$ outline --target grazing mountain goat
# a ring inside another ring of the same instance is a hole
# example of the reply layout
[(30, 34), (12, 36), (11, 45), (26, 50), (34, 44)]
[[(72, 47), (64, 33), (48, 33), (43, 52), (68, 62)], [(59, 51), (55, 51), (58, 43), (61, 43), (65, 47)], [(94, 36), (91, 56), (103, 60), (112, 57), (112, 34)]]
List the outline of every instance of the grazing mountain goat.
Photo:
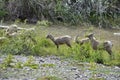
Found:
[(71, 47), (71, 36), (65, 35), (66, 36), (55, 37), (55, 38), (50, 34), (48, 34), (46, 38), (48, 38), (52, 40), (57, 47), (58, 50), (59, 46), (60, 45), (65, 44), (69, 47)]
[(112, 47), (113, 45), (111, 41), (105, 41), (101, 43), (100, 41), (96, 40), (93, 33), (90, 34), (85, 37), (88, 37), (90, 39), (91, 43), (93, 49), (95, 50), (99, 49), (100, 44), (101, 45), (103, 50), (106, 50), (110, 56), (111, 54), (112, 56)]
[(89, 38), (84, 38), (80, 40), (78, 40), (79, 35), (78, 34), (75, 38), (75, 42), (78, 44), (83, 45), (84, 43), (88, 43), (89, 42)]

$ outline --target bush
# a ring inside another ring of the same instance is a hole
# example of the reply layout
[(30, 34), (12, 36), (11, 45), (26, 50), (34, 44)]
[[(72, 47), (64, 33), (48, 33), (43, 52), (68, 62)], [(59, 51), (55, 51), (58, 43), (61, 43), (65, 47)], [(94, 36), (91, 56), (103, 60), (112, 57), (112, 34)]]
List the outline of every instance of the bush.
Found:
[(62, 79), (55, 76), (45, 76), (41, 78), (37, 78), (37, 80), (62, 80)]
[(7, 11), (4, 11), (0, 10), (0, 18), (4, 18), (6, 14), (7, 15), (8, 14)]
[[(107, 0), (109, 1), (99, 0), (101, 1), (91, 0), (87, 1), (85, 0), (81, 0), (75, 1), (73, 4), (71, 1), (73, 0), (70, 0), (70, 2), (66, 1), (60, 0), (26, 0), (28, 1), (20, 0), (1, 0), (0, 7), (0, 17), (4, 17), (7, 13), (9, 15), (5, 18), (11, 18), (11, 20), (21, 19), (21, 21), (27, 20), (28, 18), (28, 21), (32, 21), (41, 20), (37, 22), (39, 25), (46, 26), (51, 25), (51, 22), (48, 22), (51, 21), (54, 23), (55, 23), (57, 19), (59, 21), (58, 17), (61, 17), (62, 22), (64, 22), (73, 25), (73, 24), (76, 25), (84, 23), (94, 24), (93, 25), (101, 27), (98, 25), (101, 24), (103, 28), (104, 27), (111, 28), (111, 26), (117, 27), (118, 26), (119, 26), (120, 17), (119, 12), (119, 0), (113, 0), (115, 1)], [(99, 5), (94, 5), (97, 4)]]
[(41, 20), (43, 21), (38, 21), (37, 24), (38, 25), (47, 27), (51, 25), (52, 23), (52, 22), (45, 20)]
[(34, 60), (33, 56), (29, 56), (27, 61), (23, 64), (24, 66), (31, 67), (32, 69), (36, 69), (40, 66), (37, 64), (35, 64), (35, 58)]
[(15, 65), (11, 65), (13, 62), (14, 57), (10, 54), (4, 59), (2, 64), (0, 64), (0, 68), (5, 69), (8, 67), (13, 67)]

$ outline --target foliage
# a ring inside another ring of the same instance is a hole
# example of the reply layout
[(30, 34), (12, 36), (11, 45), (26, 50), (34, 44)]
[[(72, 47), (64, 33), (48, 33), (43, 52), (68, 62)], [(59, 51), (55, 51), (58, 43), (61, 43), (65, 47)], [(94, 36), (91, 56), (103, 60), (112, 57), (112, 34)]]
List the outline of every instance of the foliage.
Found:
[(2, 64), (0, 64), (0, 68), (3, 69), (5, 69), (9, 67), (14, 68), (22, 68), (27, 66), (28, 67), (33, 68), (31, 69), (36, 69), (40, 66), (37, 64), (35, 64), (35, 60), (34, 60), (33, 56), (29, 56), (27, 61), (25, 63), (17, 61), (16, 63), (15, 61), (15, 57), (14, 59), (13, 55), (10, 54), (4, 59)]
[(8, 67), (12, 67), (14, 66), (10, 64), (13, 63), (13, 59), (14, 59), (12, 55), (10, 54), (4, 59), (2, 64), (0, 64), (0, 68), (5, 69)]
[(37, 55), (41, 56), (42, 55), (46, 55), (47, 53), (46, 48), (53, 47), (54, 45), (46, 39), (43, 37), (35, 39), (37, 40), (37, 44), (33, 46), (35, 47), (32, 48), (32, 53), (33, 55)]
[(33, 57), (34, 56), (29, 56), (28, 59), (24, 64), (24, 66), (30, 67), (34, 69), (37, 69), (39, 67), (37, 63), (36, 65), (35, 62), (33, 61), (35, 61)]
[(7, 15), (7, 11), (0, 10), (0, 18), (5, 17), (3, 16)]
[(4, 10), (5, 5), (4, 1), (0, 0), (0, 19), (4, 18), (8, 13), (5, 9)]
[(104, 78), (99, 78), (93, 77), (95, 78), (91, 78), (88, 80), (107, 80)]
[(28, 52), (30, 52), (32, 47), (34, 47), (35, 42), (32, 40), (34, 36), (34, 31), (33, 34), (31, 30), (30, 32), (22, 32), (22, 34), (15, 37), (8, 38), (10, 39), (8, 40), (4, 43), (3, 44), (1, 47), (3, 53), (5, 53), (9, 52), (13, 54), (22, 54), (20, 53), (25, 54), (26, 54), (26, 55), (30, 53)]
[(90, 63), (90, 68), (88, 69), (92, 70), (96, 70), (97, 65), (95, 64), (97, 63), (91, 62)]
[(93, 24), (93, 25), (101, 27), (115, 27), (119, 26), (120, 17), (119, 0), (113, 0), (115, 1), (109, 0), (88, 0), (90, 1), (84, 0), (78, 0), (74, 2), (71, 2), (74, 0), (26, 0), (28, 1), (22, 0), (6, 0), (8, 1), (1, 0), (0, 7), (0, 17), (3, 17), (7, 14), (6, 18), (10, 18), (11, 20), (15, 20), (19, 18), (23, 22), (28, 20), (29, 21), (33, 21), (34, 23), (34, 20), (38, 20), (38, 24), (47, 26), (51, 24), (52, 23), (48, 23), (51, 22), (55, 23), (57, 21), (59, 21), (73, 25), (73, 24), (75, 25), (85, 23)]
[[(3, 43), (2, 44), (0, 48), (0, 53), (3, 54), (9, 54), (9, 53), (17, 55), (26, 55), (41, 56), (45, 56), (52, 55), (59, 56), (65, 58), (69, 58), (81, 61), (88, 62), (92, 62), (108, 65), (115, 65), (119, 66), (120, 65), (119, 60), (120, 60), (119, 49), (117, 52), (117, 49), (115, 50), (113, 54), (114, 54), (114, 59), (112, 60), (107, 52), (102, 50), (96, 50), (96, 51), (92, 49), (90, 44), (88, 43), (83, 45), (79, 45), (75, 43), (72, 43), (72, 48), (70, 48), (65, 45), (61, 45), (58, 51), (55, 45), (51, 40), (47, 39), (46, 40), (45, 34), (46, 34), (43, 28), (43, 30), (40, 30), (44, 27), (38, 27), (36, 31), (37, 32), (32, 31), (28, 32), (24, 32), (24, 30), (22, 35), (19, 35), (15, 37), (9, 38)], [(34, 58), (33, 60), (32, 57), (24, 64), (26, 66), (30, 66), (34, 68), (34, 67), (37, 68), (37, 65), (35, 64), (33, 64), (32, 59), (34, 62)], [(17, 65), (14, 67), (22, 68), (23, 66), (23, 63), (18, 63), (14, 64)], [(91, 31), (93, 31), (93, 28), (88, 28), (88, 32)], [(22, 25), (24, 26), (27, 24)], [(49, 65), (50, 64), (46, 65), (49, 66)], [(49, 28), (48, 26), (47, 28)], [(30, 63), (31, 61), (31, 65)], [(46, 66), (45, 64), (44, 66)], [(32, 40), (33, 39), (35, 40)]]
[(56, 65), (52, 64), (43, 64), (40, 66), (46, 67), (50, 67), (48, 68), (53, 67)]
[[(24, 42), (24, 38), (25, 34), (23, 37), (19, 36), (15, 38), (11, 38), (11, 39), (4, 43), (3, 44), (1, 47), (1, 52), (5, 54), (5, 53), (8, 54), (8, 52), (14, 54), (18, 54), (16, 55), (21, 54), (27, 55), (42, 56), (53, 55), (60, 56), (66, 58), (70, 58), (82, 61), (93, 62), (110, 65), (114, 64), (115, 65), (119, 65), (119, 63), (115, 63), (115, 61), (112, 61), (110, 64), (110, 58), (107, 52), (106, 52), (102, 50), (98, 50), (96, 51), (91, 48), (90, 44), (85, 44), (81, 46), (77, 44), (74, 43), (72, 47), (73, 48), (66, 47), (66, 45), (62, 45), (58, 51), (56, 47), (51, 41), (50, 41), (44, 38), (44, 37), (34, 36), (36, 40), (37, 44), (35, 44), (28, 39), (27, 41), (27, 38)], [(29, 57), (29, 58), (24, 65), (24, 66), (28, 66), (33, 68), (37, 68), (38, 66), (32, 61), (34, 61), (33, 57)], [(22, 63), (16, 63), (16, 67), (22, 68), (22, 65), (19, 65)], [(115, 60), (119, 60), (118, 56), (116, 56)], [(51, 66), (46, 64), (45, 64), (42, 66)]]
[(36, 79), (39, 80), (63, 80), (55, 76), (46, 76), (44, 77)]
[(44, 21), (39, 21), (38, 20), (37, 25), (43, 26), (46, 26), (47, 27), (51, 25), (52, 23), (46, 20), (42, 20)]
[(14, 67), (15, 68), (19, 68), (19, 69), (24, 67), (22, 62), (17, 62)]

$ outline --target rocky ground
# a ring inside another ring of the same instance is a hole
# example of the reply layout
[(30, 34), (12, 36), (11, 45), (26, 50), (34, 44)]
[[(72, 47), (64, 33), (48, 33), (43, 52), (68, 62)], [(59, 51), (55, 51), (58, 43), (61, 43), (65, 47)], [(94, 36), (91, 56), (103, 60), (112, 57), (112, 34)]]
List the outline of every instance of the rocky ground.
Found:
[[(113, 67), (108, 66), (100, 65), (102, 64), (88, 63), (75, 61), (68, 59), (64, 59), (54, 56), (49, 56), (47, 57), (34, 57), (35, 59), (35, 63), (39, 65), (38, 69), (33, 69), (29, 67), (23, 67), (22, 69), (12, 68), (8, 67), (8, 68), (4, 70), (2, 69), (0, 69), (1, 70), (0, 73), (0, 80), (39, 80), (37, 79), (45, 76), (55, 76), (61, 78), (63, 80), (120, 80), (120, 69), (119, 67), (111, 66)], [(15, 60), (20, 61), (24, 63), (27, 59), (29, 57), (25, 56), (14, 56), (15, 58)], [(2, 64), (3, 60), (6, 57), (4, 56), (0, 56), (0, 64)]]

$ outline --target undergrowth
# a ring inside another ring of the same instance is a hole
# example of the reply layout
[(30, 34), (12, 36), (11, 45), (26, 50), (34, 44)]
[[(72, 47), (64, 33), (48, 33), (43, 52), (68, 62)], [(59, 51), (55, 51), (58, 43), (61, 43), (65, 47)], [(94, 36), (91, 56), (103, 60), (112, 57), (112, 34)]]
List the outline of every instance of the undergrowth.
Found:
[[(75, 43), (72, 43), (72, 48), (70, 48), (65, 45), (61, 45), (58, 51), (57, 49), (53, 42), (45, 37), (44, 38), (43, 36), (45, 36), (43, 33), (43, 35), (41, 38), (41, 36), (38, 35), (37, 32), (33, 33), (28, 33), (24, 35), (21, 35), (16, 37), (10, 38), (3, 43), (2, 44), (0, 47), (0, 53), (3, 54), (7, 54), (11, 53), (13, 55), (27, 55), (40, 56), (44, 56), (51, 55), (60, 56), (66, 58), (70, 58), (84, 62), (93, 62), (109, 65), (115, 65), (120, 66), (120, 57), (119, 52), (115, 51), (114, 51), (113, 55), (114, 53), (114, 58), (115, 59), (111, 60), (109, 55), (106, 51), (102, 50), (98, 50), (96, 51), (91, 48), (90, 44), (85, 44), (81, 46)], [(20, 64), (22, 63), (17, 63), (17, 66), (15, 67), (23, 67)], [(28, 37), (29, 36), (31, 36), (35, 41), (35, 42)], [(26, 62), (26, 66), (28, 65), (29, 67), (29, 62)], [(5, 64), (9, 65), (6, 61)], [(42, 30), (41, 33), (43, 32)], [(27, 35), (28, 34), (30, 35)]]
[(45, 77), (37, 78), (37, 80), (63, 80), (61, 78), (54, 76), (43, 76)]
[(27, 61), (23, 62), (21, 62), (15, 59), (13, 55), (9, 54), (4, 58), (4, 59), (2, 63), (0, 65), (0, 69), (7, 69), (8, 67), (13, 68), (18, 68), (29, 67), (33, 69), (36, 69), (40, 66), (37, 64), (35, 64), (35, 60), (33, 56), (28, 56), (28, 57)]

